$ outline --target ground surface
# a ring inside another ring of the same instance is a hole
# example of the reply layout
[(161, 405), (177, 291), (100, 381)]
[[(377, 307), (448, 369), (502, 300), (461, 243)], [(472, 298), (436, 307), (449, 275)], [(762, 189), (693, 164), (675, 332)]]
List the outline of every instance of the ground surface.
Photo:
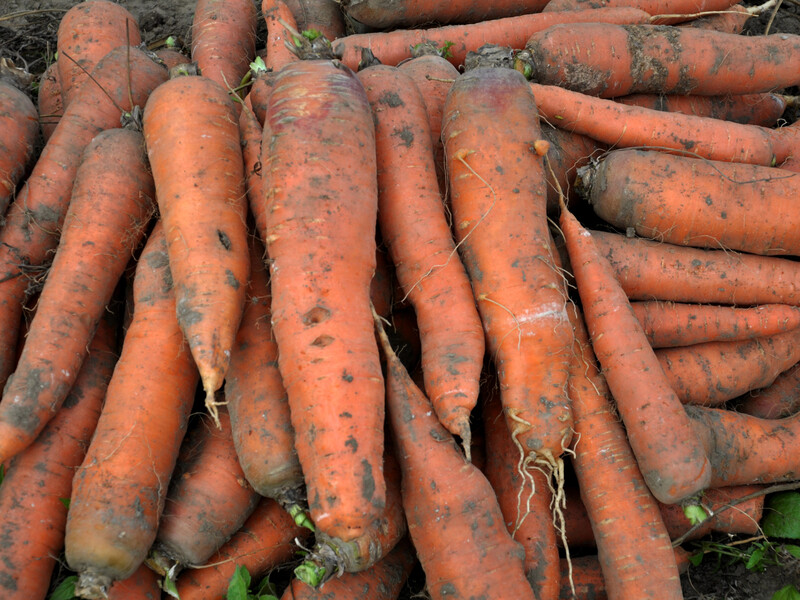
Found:
[[(63, 14), (78, 0), (0, 0), (0, 59), (6, 58), (35, 75), (41, 74), (53, 59), (58, 24)], [(686, 600), (769, 600), (776, 591), (792, 583), (800, 589), (800, 561), (788, 556), (781, 557), (779, 566), (768, 566), (764, 572), (748, 570), (742, 562), (729, 565), (723, 560), (718, 565), (715, 555), (707, 555), (700, 566), (692, 567), (682, 579)], [(138, 19), (144, 42), (152, 47), (160, 45), (169, 36), (176, 36), (188, 46), (191, 35), (191, 23), (196, 0), (118, 0)], [(770, 12), (757, 19), (751, 19), (747, 32), (752, 35), (762, 35), (767, 29), (771, 33), (800, 33), (800, 8), (796, 0), (783, 0), (774, 18)], [(416, 573), (403, 597), (419, 596), (422, 589), (421, 574)], [(787, 121), (795, 121), (793, 112), (786, 115)], [(795, 95), (798, 90), (787, 90)]]

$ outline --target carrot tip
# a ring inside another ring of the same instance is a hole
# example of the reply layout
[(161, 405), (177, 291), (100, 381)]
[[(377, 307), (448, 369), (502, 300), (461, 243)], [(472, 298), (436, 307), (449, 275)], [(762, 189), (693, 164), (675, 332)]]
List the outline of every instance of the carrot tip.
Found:
[(218, 429), (222, 429), (222, 428), (219, 418), (218, 407), (227, 405), (227, 401), (216, 401), (216, 391), (218, 388), (216, 376), (203, 377), (203, 386), (206, 393), (205, 405), (209, 413)]

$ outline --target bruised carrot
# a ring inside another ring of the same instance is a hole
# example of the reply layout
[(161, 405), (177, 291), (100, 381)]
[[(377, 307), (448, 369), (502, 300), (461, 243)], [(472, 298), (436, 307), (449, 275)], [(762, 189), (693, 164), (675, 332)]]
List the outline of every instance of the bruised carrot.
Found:
[(72, 196), (64, 221), (62, 235), (15, 370), (4, 389), (0, 409), (3, 437), (0, 443), (0, 455), (11, 456), (25, 447), (35, 438), (65, 399), (77, 376), (95, 330), (132, 254), (142, 238), (155, 206), (153, 183), (148, 167), (141, 132), (124, 129), (112, 129), (99, 133), (88, 146), (76, 175)]
[(755, 254), (772, 255), (800, 255), (800, 244), (795, 233), (800, 224), (800, 211), (796, 210), (795, 200), (800, 190), (800, 175), (780, 169), (669, 155), (660, 152), (627, 149), (610, 152), (603, 160), (581, 171), (581, 188), (598, 216), (620, 229), (630, 228), (638, 235), (676, 244), (708, 248), (727, 248)]
[(271, 260), (272, 326), (279, 349), (279, 368), (287, 391), (297, 451), (307, 484), (310, 513), (317, 530), (346, 542), (359, 537), (382, 512), (385, 505), (385, 486), (382, 472), (384, 405), (383, 381), (369, 306), (370, 282), (375, 268), (377, 203), (374, 130), (371, 111), (362, 86), (351, 70), (330, 60), (306, 60), (290, 63), (279, 72), (269, 104), (262, 148), (262, 164), (267, 210), (267, 250)]
[(39, 81), (39, 87), (37, 97), (37, 102), (40, 124), (43, 137), (45, 143), (48, 141), (59, 121), (64, 109), (60, 82), (58, 72), (58, 66), (57, 61), (52, 63), (44, 72)]
[(800, 130), (789, 128), (778, 130), (677, 113), (667, 113), (636, 106), (627, 106), (608, 99), (597, 98), (555, 86), (549, 86), (531, 83), (542, 117), (558, 127), (589, 136), (598, 141), (618, 147), (645, 147), (705, 158), (770, 166), (783, 163), (791, 156), (800, 154)]
[[(478, 468), (466, 461), (453, 438), (431, 412), (432, 406), (412, 380), (392, 349), (376, 314), (377, 331), (387, 364), (387, 409), (398, 461), (402, 472), (402, 497), (410, 536), (426, 576), (427, 592), (433, 600), (453, 597), (534, 599), (534, 594), (525, 576), (522, 547), (509, 536), (495, 495), (488, 481)], [(448, 539), (448, 547), (444, 549), (436, 541)]]
[(38, 132), (38, 112), (30, 98), (23, 92), (10, 83), (0, 82), (0, 215), (5, 214), (8, 205), (15, 195), (17, 185), (26, 173), (32, 156)]
[(159, 222), (151, 234), (138, 262), (134, 284), (135, 314), (125, 338), (120, 357), (109, 385), (102, 414), (86, 456), (75, 478), (65, 536), (66, 558), (70, 568), (80, 573), (75, 594), (87, 598), (103, 598), (111, 583), (131, 576), (143, 561), (156, 536), (159, 517), (162, 513), (169, 480), (175, 464), (194, 398), (198, 373), (177, 322), (165, 236)]
[(160, 86), (149, 98), (144, 111), (144, 133), (155, 184), (158, 204), (170, 255), (170, 268), (174, 281), (178, 320), (199, 370), (206, 396), (206, 406), (212, 417), (216, 416), (215, 392), (221, 387), (229, 364), (231, 350), (241, 319), (250, 264), (247, 236), (243, 162), (238, 123), (232, 102), (223, 88), (209, 78), (195, 76), (179, 76)]
[[(45, 147), (25, 185), (7, 213), (5, 226), (0, 231), (0, 380), (13, 369), (14, 355), (21, 315), (31, 272), (39, 271), (57, 245), (59, 234), (71, 195), (76, 172), (86, 146), (102, 130), (118, 127), (122, 111), (131, 111), (134, 105), (143, 105), (150, 91), (166, 79), (166, 72), (139, 50), (121, 47), (112, 51), (100, 61), (93, 72), (94, 81), (87, 81), (72, 104), (67, 108), (50, 140)], [(0, 425), (0, 440), (11, 440), (7, 422)], [(9, 457), (0, 450), (0, 464)]]
[(751, 124), (766, 127), (774, 127), (785, 111), (787, 106), (785, 97), (772, 93), (749, 94), (713, 96), (651, 94), (632, 94), (615, 98), (614, 100), (629, 105), (634, 105), (667, 112), (675, 112), (730, 121), (742, 124)]
[(542, 138), (549, 143), (547, 158), (548, 165), (544, 172), (548, 181), (547, 192), (547, 205), (548, 213), (556, 213), (559, 205), (560, 193), (565, 195), (569, 206), (579, 203), (580, 199), (575, 182), (575, 178), (578, 170), (605, 151), (607, 146), (586, 136), (555, 127), (547, 123), (541, 123)]
[(648, 488), (658, 500), (667, 503), (677, 502), (708, 487), (711, 476), (709, 461), (678, 397), (672, 389), (632, 310), (622, 288), (616, 280), (608, 262), (594, 243), (594, 236), (581, 226), (564, 206), (560, 219), (583, 308), (587, 327), (596, 355), (625, 426), (630, 445)]
[(796, 307), (780, 304), (770, 304), (747, 308), (739, 308), (699, 304), (688, 304), (653, 301), (632, 302), (631, 306), (647, 337), (652, 348), (668, 348), (717, 341), (739, 341), (786, 332), (800, 327), (800, 310)]
[(794, 415), (800, 408), (800, 365), (796, 365), (780, 374), (770, 385), (745, 395), (736, 402), (735, 409), (739, 412), (764, 419), (778, 419)]
[(422, 96), (411, 77), (393, 67), (378, 65), (359, 72), (358, 76), (364, 87), (373, 112), (375, 127), (379, 200), (378, 223), (404, 293), (414, 306), (422, 345), (422, 369), (425, 381), (425, 390), (442, 424), (452, 433), (459, 436), (467, 450), (471, 439), (469, 416), (477, 401), (480, 375), (483, 365), (484, 335), (467, 274), (458, 256), (439, 192), (430, 129)]
[(205, 565), (184, 570), (177, 579), (177, 591), (181, 600), (218, 600), (225, 595), (231, 578), (238, 566), (245, 567), (254, 579), (260, 578), (270, 570), (283, 564), (293, 556), (297, 548), (294, 539), (305, 539), (310, 532), (294, 524), (291, 517), (272, 499), (263, 499), (239, 531), (209, 559)]
[(108, 0), (86, 0), (75, 5), (65, 13), (59, 22), (57, 48), (61, 60), (57, 61), (63, 104), (66, 108), (77, 96), (81, 87), (89, 78), (89, 74), (100, 60), (113, 49), (122, 45), (138, 46), (142, 42), (137, 20), (124, 6)]
[(0, 489), (0, 509), (3, 515), (2, 534), (3, 542), (0, 546), (0, 588), (3, 598), (10, 600), (27, 600), (45, 597), (54, 566), (63, 546), (67, 511), (65, 503), (70, 497), (73, 477), (82, 460), (98, 420), (105, 392), (113, 370), (116, 357), (114, 350), (114, 324), (107, 317), (100, 325), (91, 345), (89, 355), (66, 402), (33, 444), (11, 461)]
[(599, 250), (609, 261), (616, 277), (631, 300), (663, 300), (679, 302), (729, 304), (743, 306), (776, 303), (800, 306), (800, 264), (788, 259), (757, 256), (729, 251), (690, 248), (638, 238), (629, 238), (623, 235), (592, 230), (591, 234)]
[(355, 69), (361, 57), (361, 48), (368, 48), (382, 64), (396, 65), (401, 61), (412, 56), (411, 48), (425, 42), (437, 47), (445, 47), (448, 60), (455, 66), (461, 65), (469, 51), (473, 51), (486, 44), (496, 44), (513, 48), (522, 48), (533, 33), (547, 28), (558, 23), (592, 21), (619, 23), (646, 23), (651, 18), (649, 14), (636, 8), (609, 9), (580, 11), (567, 14), (521, 14), (517, 16), (487, 20), (481, 19), (469, 24), (420, 29), (403, 29), (392, 31), (349, 35), (333, 42), (334, 51), (348, 67)]
[(257, 14), (253, 0), (198, 0), (195, 9), (191, 33), (191, 52), (192, 60), (197, 63), (202, 75), (219, 84), (224, 90), (233, 91), (240, 83), (249, 69), (249, 65), (255, 57)]

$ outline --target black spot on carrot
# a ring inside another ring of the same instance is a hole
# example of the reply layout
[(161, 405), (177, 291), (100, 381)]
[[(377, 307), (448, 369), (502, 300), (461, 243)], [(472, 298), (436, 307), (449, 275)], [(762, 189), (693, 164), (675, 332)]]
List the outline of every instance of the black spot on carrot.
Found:
[(231, 250), (232, 245), (230, 240), (226, 233), (220, 230), (217, 230), (217, 234), (220, 242), (222, 246), (223, 246), (225, 250)]
[(363, 471), (361, 485), (362, 483), (362, 498), (367, 501), (372, 501), (376, 487), (370, 463), (367, 459), (363, 459), (362, 462)]
[(331, 316), (331, 312), (325, 308), (320, 306), (316, 306), (305, 313), (301, 318), (304, 325), (309, 326), (313, 326), (325, 321)]
[(312, 346), (323, 348), (328, 346), (333, 342), (335, 338), (329, 335), (321, 335), (314, 339), (311, 343)]
[(453, 596), (457, 595), (457, 590), (453, 583), (446, 583), (441, 586), (440, 591), (440, 595), (445, 596), (451, 595)]
[(233, 273), (230, 269), (226, 269), (226, 283), (230, 286), (235, 290), (238, 290), (240, 286), (240, 283)]
[(145, 260), (149, 268), (155, 270), (169, 265), (169, 261), (167, 252), (161, 251), (156, 251), (150, 252), (144, 255)]
[(137, 519), (144, 519), (144, 509), (141, 502), (141, 499), (137, 496), (134, 501), (133, 507), (135, 515)]
[(348, 383), (353, 381), (354, 379), (352, 375), (348, 373), (345, 368), (342, 375), (342, 379)]
[[(16, 579), (11, 575), (7, 572), (2, 572), (0, 575), (0, 587), (7, 590), (12, 591), (17, 591), (17, 586)], [(16, 572), (17, 568), (13, 564), (5, 566), (12, 572)]]
[(504, 170), (502, 166), (501, 165), (497, 165), (495, 168), (495, 169), (498, 173), (503, 174), (504, 172)]
[(357, 452), (358, 448), (358, 443), (355, 438), (351, 435), (347, 439), (345, 443), (345, 446), (351, 448), (351, 449), (354, 454)]
[(392, 136), (399, 137), (407, 148), (411, 148), (414, 141), (414, 137), (413, 133), (410, 128), (406, 126), (399, 130), (395, 130), (392, 134)]
[(384, 104), (388, 106), (393, 108), (395, 107), (404, 106), (404, 103), (398, 94), (394, 92), (386, 91), (379, 99), (379, 103)]
[(343, 412), (339, 414), (339, 417), (344, 418), (352, 418), (352, 414), (348, 412)]
[(697, 268), (701, 267), (703, 262), (698, 259), (693, 259), (691, 263), (692, 267)]
[(178, 321), (182, 328), (188, 325), (193, 325), (202, 321), (203, 317), (202, 313), (192, 308), (190, 302), (184, 298), (177, 301), (176, 309)]

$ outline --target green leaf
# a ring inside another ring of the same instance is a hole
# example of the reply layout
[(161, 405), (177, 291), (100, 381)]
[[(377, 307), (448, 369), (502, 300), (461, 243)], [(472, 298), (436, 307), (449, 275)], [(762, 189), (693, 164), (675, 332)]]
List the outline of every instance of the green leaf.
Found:
[(691, 555), (688, 558), (692, 565), (697, 566), (701, 564), (703, 560), (705, 554), (701, 551)]
[(800, 558), (800, 546), (794, 545), (783, 545), (784, 550), (794, 557), (796, 558)]
[(59, 500), (68, 510), (70, 507), (70, 503), (71, 499), (69, 498), (59, 498)]
[(169, 596), (180, 600), (175, 580), (169, 572), (164, 578), (161, 583), (161, 589)]
[(748, 560), (745, 567), (749, 570), (757, 569), (761, 564), (765, 551), (763, 547), (755, 547)]
[(691, 524), (692, 526), (707, 520), (709, 516), (705, 509), (700, 504), (690, 504), (683, 507), (684, 514)]
[(260, 598), (265, 595), (268, 596), (273, 596), (277, 595), (277, 590), (274, 584), (270, 580), (267, 574), (260, 582), (257, 589), (256, 594)]
[(772, 595), (771, 600), (800, 600), (800, 592), (795, 586), (790, 584), (779, 590)]
[(239, 565), (231, 578), (226, 596), (226, 600), (248, 600), (248, 591), (251, 581), (251, 577), (246, 567)]
[(309, 29), (302, 32), (301, 31), (301, 35), (310, 41), (313, 41), (322, 36), (322, 34), (319, 30), (313, 29)]
[(800, 539), (800, 493), (792, 491), (775, 494), (768, 497), (764, 511), (765, 515), (762, 524), (764, 535), (770, 537)]
[(257, 600), (279, 600), (277, 596), (270, 594), (266, 594), (262, 595), (258, 595)]
[(250, 68), (253, 72), (257, 73), (266, 72), (267, 68), (263, 58), (259, 56), (260, 57), (256, 57), (254, 61), (249, 64)]
[(75, 596), (75, 585), (78, 579), (77, 575), (73, 575), (64, 579), (53, 591), (48, 600), (72, 600)]

